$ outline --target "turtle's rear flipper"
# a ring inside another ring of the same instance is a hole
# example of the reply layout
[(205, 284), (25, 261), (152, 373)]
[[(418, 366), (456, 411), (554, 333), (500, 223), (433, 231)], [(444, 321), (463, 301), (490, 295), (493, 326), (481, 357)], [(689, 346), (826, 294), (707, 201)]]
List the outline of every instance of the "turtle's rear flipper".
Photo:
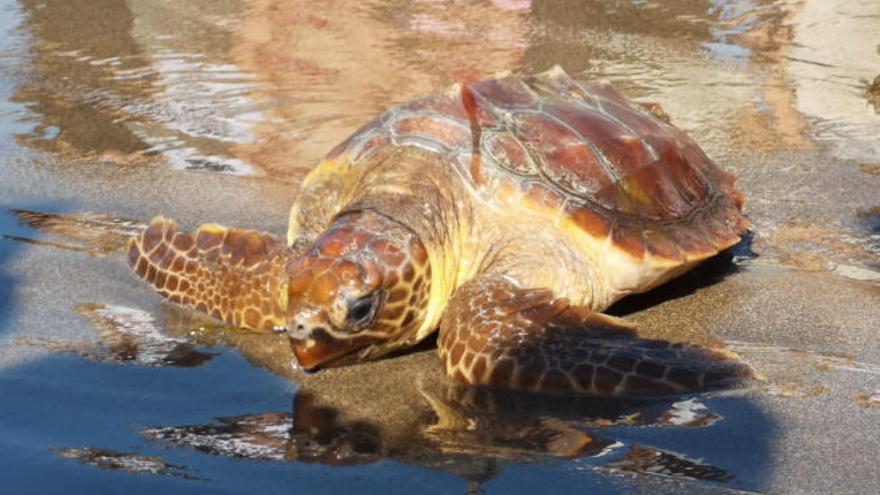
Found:
[(180, 232), (175, 222), (159, 216), (153, 219), (142, 234), (128, 243), (129, 263), (137, 274), (151, 285), (157, 292), (171, 301), (185, 305), (233, 325), (254, 329), (268, 329), (284, 325), (287, 302), (287, 284), (286, 265), (293, 253), (283, 243), (270, 234), (224, 227), (214, 224), (204, 224), (192, 233)]
[(687, 345), (641, 338), (621, 320), (569, 304), (565, 300), (555, 298), (550, 291), (521, 289), (505, 278), (489, 277), (470, 282), (456, 291), (442, 319), (439, 347), (449, 375), (462, 382), (530, 390), (574, 392), (601, 395), (670, 395), (730, 386), (752, 375), (751, 368), (736, 359), (735, 354)]

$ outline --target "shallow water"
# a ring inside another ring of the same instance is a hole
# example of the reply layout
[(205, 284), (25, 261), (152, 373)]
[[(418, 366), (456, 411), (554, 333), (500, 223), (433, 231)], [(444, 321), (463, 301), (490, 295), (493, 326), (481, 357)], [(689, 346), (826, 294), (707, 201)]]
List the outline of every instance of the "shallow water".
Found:
[[(322, 492), (517, 493), (595, 491), (599, 493), (876, 492), (880, 426), (880, 231), (880, 108), (867, 89), (880, 70), (880, 4), (875, 0), (542, 1), (538, 0), (445, 1), (151, 0), (0, 0), (0, 376), (0, 463), (10, 492)], [(632, 99), (655, 101), (723, 167), (737, 174), (754, 232), (750, 244), (653, 293), (623, 303), (614, 310), (635, 320), (648, 335), (701, 342), (726, 342), (766, 378), (745, 390), (652, 401), (568, 400), (470, 393), (447, 383), (430, 348), (373, 364), (303, 376), (290, 369), (290, 351), (278, 337), (220, 327), (160, 302), (130, 274), (117, 249), (147, 219), (160, 212), (188, 226), (210, 221), (282, 233), (300, 179), (323, 154), (384, 108), (480, 75), (544, 71), (557, 64), (578, 79), (608, 78)]]

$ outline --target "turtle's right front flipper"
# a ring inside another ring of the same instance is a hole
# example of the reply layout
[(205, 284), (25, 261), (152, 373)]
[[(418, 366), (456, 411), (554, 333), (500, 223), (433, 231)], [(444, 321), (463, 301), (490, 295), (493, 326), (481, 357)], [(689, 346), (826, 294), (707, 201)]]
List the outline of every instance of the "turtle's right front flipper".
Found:
[(705, 390), (729, 384), (753, 375), (751, 369), (732, 354), (700, 347), (638, 337), (633, 329), (621, 320), (557, 299), (549, 290), (520, 288), (504, 277), (485, 277), (467, 283), (455, 292), (442, 318), (439, 349), (449, 375), (463, 383), (539, 391), (560, 391), (602, 395), (667, 395)]
[(224, 227), (213, 224), (204, 224), (192, 233), (180, 232), (175, 222), (159, 216), (153, 219), (147, 229), (138, 237), (130, 240), (128, 248), (130, 264), (137, 274), (151, 285), (157, 292), (171, 301), (185, 305), (236, 326), (253, 329), (269, 329), (284, 325), (287, 306), (287, 286), (286, 265), (293, 256), (292, 251), (280, 241), (270, 234)]

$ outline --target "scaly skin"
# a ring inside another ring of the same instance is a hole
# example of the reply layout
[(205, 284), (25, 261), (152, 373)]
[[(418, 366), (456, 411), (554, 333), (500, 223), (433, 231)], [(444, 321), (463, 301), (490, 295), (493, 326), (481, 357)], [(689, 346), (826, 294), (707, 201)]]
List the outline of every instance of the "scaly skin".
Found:
[(182, 304), (236, 326), (254, 329), (269, 329), (286, 326), (288, 305), (286, 288), (288, 281), (286, 266), (293, 257), (293, 252), (269, 234), (224, 227), (208, 223), (192, 233), (179, 232), (176, 222), (157, 216), (140, 237), (129, 242), (129, 262), (136, 274), (152, 285), (157, 292), (171, 301)]
[(687, 345), (639, 338), (632, 327), (624, 321), (571, 304), (565, 299), (555, 297), (550, 291), (522, 289), (504, 277), (486, 276), (477, 279), (460, 288), (453, 297), (441, 323), (438, 347), (448, 375), (463, 383), (527, 390), (573, 392), (594, 395), (666, 395), (710, 388), (750, 376), (751, 371), (731, 354)]
[[(367, 360), (402, 346), (414, 345), (412, 338), (424, 319), (431, 285), (431, 269), (424, 246), (408, 229), (393, 221), (369, 211), (342, 216), (324, 233), (304, 255), (289, 264), (288, 309), (291, 342), (300, 366), (309, 369), (319, 366), (332, 366)], [(359, 322), (351, 307), (359, 300), (375, 302), (375, 314), (368, 315)]]
[[(180, 303), (233, 325), (256, 330), (287, 329), (299, 365), (307, 369), (363, 361), (413, 343), (412, 337), (425, 318), (431, 282), (431, 270), (424, 247), (412, 233), (397, 223), (372, 212), (343, 215), (299, 257), (271, 235), (226, 228), (211, 224), (201, 226), (195, 233), (180, 233), (173, 221), (157, 217), (140, 237), (129, 244), (129, 260), (136, 273), (172, 302)], [(353, 322), (348, 313), (355, 301), (374, 294), (378, 309), (364, 322)]]

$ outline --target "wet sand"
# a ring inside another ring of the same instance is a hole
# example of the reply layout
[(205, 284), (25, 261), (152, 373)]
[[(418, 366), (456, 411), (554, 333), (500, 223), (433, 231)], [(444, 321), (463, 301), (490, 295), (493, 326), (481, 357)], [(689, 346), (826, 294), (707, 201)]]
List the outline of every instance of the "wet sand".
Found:
[[(488, 493), (585, 490), (648, 493), (880, 493), (876, 455), (880, 448), (880, 239), (876, 211), (880, 203), (880, 118), (867, 90), (880, 68), (876, 6), (869, 2), (526, 2), (396, 2), (194, 1), (171, 3), (139, 2), (0, 1), (0, 208), (0, 350), (0, 389), (4, 395), (0, 464), (12, 466), (5, 482), (16, 489), (56, 493), (90, 490), (108, 483), (122, 491), (290, 491), (461, 492), (480, 486)], [(122, 255), (103, 245), (160, 212), (190, 227), (209, 221), (283, 234), (298, 182), (313, 163), (359, 125), (390, 105), (444, 88), (459, 78), (505, 71), (535, 72), (557, 64), (579, 78), (607, 77), (631, 98), (656, 102), (724, 168), (737, 174), (755, 232), (751, 243), (669, 285), (614, 307), (652, 337), (728, 346), (753, 366), (763, 379), (744, 389), (668, 401), (534, 405), (526, 399), (472, 397), (446, 382), (431, 348), (380, 362), (304, 376), (291, 369), (289, 351), (277, 337), (217, 327), (166, 305), (130, 274)], [(54, 222), (29, 225), (14, 209), (49, 213)], [(685, 409), (690, 420), (672, 420)]]

